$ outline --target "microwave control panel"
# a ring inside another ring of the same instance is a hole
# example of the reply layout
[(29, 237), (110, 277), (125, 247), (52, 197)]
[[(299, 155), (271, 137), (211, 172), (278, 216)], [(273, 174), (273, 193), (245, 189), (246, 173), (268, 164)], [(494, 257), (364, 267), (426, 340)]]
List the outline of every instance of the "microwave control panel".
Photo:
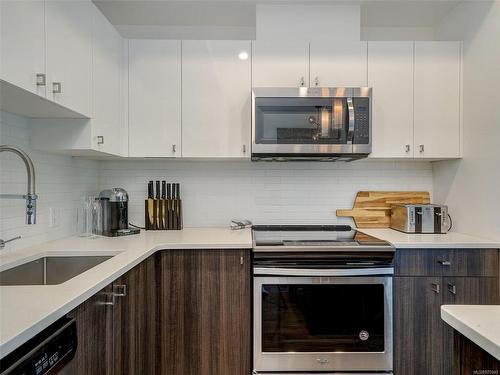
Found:
[(353, 142), (355, 144), (370, 144), (370, 103), (369, 98), (353, 98), (355, 117), (354, 137)]

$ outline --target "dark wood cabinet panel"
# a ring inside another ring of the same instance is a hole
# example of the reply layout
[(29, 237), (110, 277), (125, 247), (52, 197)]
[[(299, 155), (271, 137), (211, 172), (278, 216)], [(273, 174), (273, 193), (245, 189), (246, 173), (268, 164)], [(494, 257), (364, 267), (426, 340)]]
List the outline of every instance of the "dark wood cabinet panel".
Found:
[(159, 329), (158, 325), (157, 298), (159, 292), (157, 282), (157, 270), (156, 257), (153, 255), (122, 276), (113, 283), (113, 290), (116, 296), (113, 311), (114, 375), (124, 374), (136, 375), (148, 374), (153, 375), (158, 373), (159, 363), (157, 359), (157, 340)]
[(441, 297), (441, 277), (394, 277), (394, 374), (399, 375), (441, 375), (442, 353), (442, 327), (439, 313)]
[(452, 263), (447, 267), (443, 267), (443, 276), (456, 276), (479, 277), (499, 277), (499, 251), (496, 249), (457, 249), (455, 250), (451, 250), (446, 254), (443, 255)]
[(497, 249), (398, 249), (395, 258), (395, 274), (399, 276), (460, 276), (483, 277), (498, 277), (499, 273), (499, 253)]
[[(448, 375), (452, 373), (453, 363), (453, 330), (440, 319), (440, 305), (445, 304), (499, 304), (499, 251), (494, 249), (403, 249), (396, 252), (395, 263), (394, 295), (395, 343), (395, 359), (394, 363), (396, 375), (430, 374), (439, 375)], [(431, 284), (439, 285), (439, 293), (429, 292)]]
[(105, 288), (70, 312), (68, 316), (75, 318), (76, 322), (78, 339), (78, 347), (74, 358), (69, 364), (66, 371), (70, 374), (75, 375), (86, 375), (90, 374), (101, 375), (105, 375), (112, 374), (113, 363), (112, 316), (112, 299), (111, 295), (112, 291), (112, 286), (110, 285)]
[(454, 334), (454, 346), (455, 350), (453, 371), (449, 374), (458, 375), (490, 374), (496, 374), (500, 373), (500, 361), (488, 353), (461, 334), (455, 331)]
[[(442, 304), (496, 304), (500, 303), (499, 296), (498, 278), (471, 277), (443, 277), (443, 287)], [(453, 362), (454, 340), (453, 342), (454, 330), (442, 320), (443, 332), (443, 374), (451, 374), (453, 370)]]
[(160, 253), (161, 284), (160, 305), (160, 326), (161, 374), (172, 375), (247, 375), (251, 373), (250, 346), (251, 339), (250, 302), (250, 252), (246, 250), (174, 250)]

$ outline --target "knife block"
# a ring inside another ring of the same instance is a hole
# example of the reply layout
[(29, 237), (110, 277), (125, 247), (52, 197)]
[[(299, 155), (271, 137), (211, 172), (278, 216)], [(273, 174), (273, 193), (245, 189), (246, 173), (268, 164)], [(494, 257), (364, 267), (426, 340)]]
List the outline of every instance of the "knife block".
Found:
[(182, 215), (182, 200), (174, 198), (172, 199), (145, 199), (145, 230), (179, 230), (183, 228)]

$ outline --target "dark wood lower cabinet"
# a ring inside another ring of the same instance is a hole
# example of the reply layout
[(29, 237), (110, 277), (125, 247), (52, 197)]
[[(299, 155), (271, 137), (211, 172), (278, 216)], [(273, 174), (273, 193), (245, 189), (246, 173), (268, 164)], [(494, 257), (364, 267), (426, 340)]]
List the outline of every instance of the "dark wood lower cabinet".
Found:
[(71, 362), (68, 373), (76, 375), (249, 375), (251, 371), (251, 293), (250, 252), (246, 250), (231, 250), (174, 250), (162, 252), (148, 258), (68, 314), (76, 319), (79, 342), (75, 359)]
[[(482, 271), (478, 265), (487, 261), (491, 263), (486, 269), (498, 270), (498, 250), (496, 254), (490, 250), (477, 251), (465, 249), (463, 253), (459, 250), (448, 251), (442, 250), (436, 255), (429, 251), (417, 254), (415, 250), (407, 253), (409, 259), (405, 258), (407, 250), (398, 250), (394, 282), (394, 375), (449, 375), (453, 374), (454, 353), (453, 329), (442, 320), (440, 314), (440, 306), (446, 304), (500, 304), (499, 277), (477, 277)], [(426, 268), (429, 275), (422, 276), (422, 264), (431, 264), (441, 259), (451, 259), (450, 270), (431, 272), (429, 267)], [(416, 256), (419, 260), (412, 269), (412, 262)], [(457, 275), (448, 276), (454, 269)], [(453, 264), (457, 259), (462, 260), (457, 265)], [(405, 264), (401, 270), (396, 269), (401, 264)], [(475, 259), (474, 255), (479, 258), (484, 257), (486, 259)]]
[(152, 256), (122, 276), (113, 283), (113, 287), (116, 298), (113, 310), (113, 328), (114, 374), (141, 375), (145, 374), (152, 375), (159, 373), (159, 361), (157, 361), (157, 341), (159, 337), (158, 312), (157, 297), (159, 293), (157, 281), (157, 257)]
[(246, 250), (174, 250), (161, 253), (161, 273), (160, 320), (161, 340), (159, 345), (161, 352), (161, 374), (170, 375), (247, 375), (251, 373), (251, 341), (250, 300), (251, 296), (250, 273), (250, 252)]
[(461, 334), (455, 331), (454, 334), (454, 345), (455, 351), (453, 372), (449, 374), (457, 375), (500, 374), (500, 361), (498, 360)]
[(72, 311), (68, 316), (75, 318), (77, 327), (78, 345), (74, 359), (70, 362), (67, 368), (67, 373), (74, 375), (103, 375), (112, 374), (113, 368), (113, 329), (111, 302), (112, 285), (109, 285)]

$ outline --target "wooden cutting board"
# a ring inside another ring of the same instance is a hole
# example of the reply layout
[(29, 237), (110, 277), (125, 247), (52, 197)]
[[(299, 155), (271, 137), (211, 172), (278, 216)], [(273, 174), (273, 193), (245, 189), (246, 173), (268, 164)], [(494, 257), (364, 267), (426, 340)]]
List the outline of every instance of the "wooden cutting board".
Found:
[(359, 191), (356, 196), (353, 209), (337, 209), (336, 214), (340, 217), (353, 217), (357, 228), (388, 228), (390, 224), (391, 206), (397, 204), (430, 204), (430, 198), (429, 192), (402, 191)]

